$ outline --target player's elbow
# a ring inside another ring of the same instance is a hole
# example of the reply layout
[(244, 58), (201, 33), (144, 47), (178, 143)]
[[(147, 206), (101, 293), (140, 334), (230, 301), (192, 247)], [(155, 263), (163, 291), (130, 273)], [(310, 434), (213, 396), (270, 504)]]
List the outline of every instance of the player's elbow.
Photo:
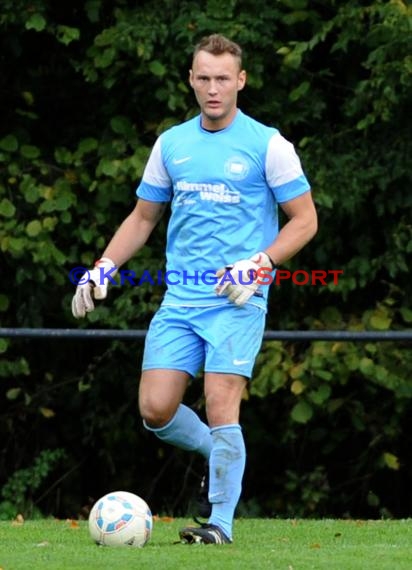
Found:
[(315, 210), (310, 218), (307, 225), (308, 225), (307, 232), (308, 232), (309, 240), (311, 240), (316, 234), (318, 230), (318, 218), (317, 214)]
[(306, 242), (311, 241), (316, 234), (318, 230), (318, 218), (317, 213), (314, 207), (307, 211), (306, 213), (301, 219), (301, 231), (304, 236)]

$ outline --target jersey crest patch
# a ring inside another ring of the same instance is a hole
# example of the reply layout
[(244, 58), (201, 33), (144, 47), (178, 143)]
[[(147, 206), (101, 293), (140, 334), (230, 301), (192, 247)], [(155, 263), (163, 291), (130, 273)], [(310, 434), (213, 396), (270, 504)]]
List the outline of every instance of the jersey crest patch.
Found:
[(249, 162), (245, 158), (241, 156), (233, 156), (226, 161), (224, 167), (224, 171), (225, 175), (228, 179), (235, 180), (242, 180), (246, 178), (249, 172), (250, 168)]

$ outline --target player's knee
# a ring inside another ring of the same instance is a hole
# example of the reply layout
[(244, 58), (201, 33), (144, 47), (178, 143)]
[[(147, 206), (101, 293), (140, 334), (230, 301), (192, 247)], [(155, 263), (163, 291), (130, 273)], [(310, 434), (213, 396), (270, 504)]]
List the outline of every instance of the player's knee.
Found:
[(156, 429), (154, 430), (160, 429), (167, 425), (170, 420), (164, 419), (163, 417), (155, 416), (150, 417), (146, 416), (147, 417), (143, 416), (142, 417), (144, 421), (144, 426), (147, 429), (151, 430)]
[(234, 424), (239, 422), (239, 410), (238, 406), (228, 405), (228, 404), (210, 397), (206, 402), (206, 413), (208, 421), (208, 424), (212, 427), (220, 425)]
[(146, 425), (150, 428), (160, 428), (167, 424), (173, 416), (173, 411), (171, 411), (167, 408), (161, 408), (157, 405), (150, 402), (146, 400), (145, 402), (139, 401), (139, 408), (140, 414)]

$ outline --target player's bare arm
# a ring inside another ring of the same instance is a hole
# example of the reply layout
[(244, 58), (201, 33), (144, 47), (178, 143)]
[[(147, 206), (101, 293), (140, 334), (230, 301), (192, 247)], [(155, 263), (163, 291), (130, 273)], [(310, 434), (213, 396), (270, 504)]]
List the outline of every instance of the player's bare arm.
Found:
[(310, 241), (317, 231), (317, 215), (310, 191), (280, 205), (288, 218), (287, 222), (274, 241), (264, 252), (259, 252), (250, 258), (237, 261), (233, 266), (219, 269), (216, 273), (216, 277), (223, 277), (229, 269), (231, 280), (224, 279), (214, 288), (217, 296), (226, 295), (230, 301), (238, 305), (244, 305), (258, 291), (259, 285), (257, 278), (250, 283), (245, 284), (240, 278), (241, 274), (248, 275), (251, 270), (257, 275), (259, 268), (271, 268), (284, 262), (292, 257)]
[(122, 265), (144, 246), (148, 238), (162, 216), (166, 208), (166, 203), (160, 202), (153, 202), (143, 199), (139, 199), (134, 209), (127, 218), (123, 221), (101, 257), (108, 258), (118, 267)]
[(134, 209), (122, 223), (105, 250), (101, 259), (96, 262), (94, 268), (86, 273), (79, 282), (72, 303), (72, 313), (75, 318), (84, 318), (88, 312), (93, 311), (95, 307), (93, 299), (106, 299), (109, 281), (109, 276), (114, 277), (119, 267), (128, 260), (143, 247), (151, 233), (165, 211), (166, 204), (139, 199)]
[(276, 265), (280, 265), (291, 258), (309, 242), (317, 232), (317, 215), (311, 192), (306, 192), (298, 197), (286, 202), (279, 204), (286, 215), (288, 219), (287, 223), (283, 226), (275, 240), (265, 251)]

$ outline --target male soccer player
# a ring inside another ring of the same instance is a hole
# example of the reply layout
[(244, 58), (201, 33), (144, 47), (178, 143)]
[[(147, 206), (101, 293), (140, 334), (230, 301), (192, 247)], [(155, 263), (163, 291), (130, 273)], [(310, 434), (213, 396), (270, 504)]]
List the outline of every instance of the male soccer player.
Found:
[[(239, 418), (242, 393), (251, 376), (254, 362), (263, 337), (268, 289), (257, 276), (261, 267), (271, 271), (298, 252), (317, 232), (317, 217), (309, 185), (293, 146), (274, 128), (263, 125), (245, 114), (237, 107), (237, 93), (245, 87), (246, 73), (242, 68), (241, 47), (217, 33), (200, 40), (194, 51), (189, 80), (200, 108), (200, 115), (162, 133), (154, 145), (137, 192), (138, 200), (134, 210), (123, 222), (92, 271), (89, 283), (77, 287), (72, 306), (74, 316), (80, 318), (94, 308), (93, 299), (106, 297), (107, 278), (99, 279), (109, 268), (121, 266), (142, 248), (164, 212), (167, 203), (172, 202), (167, 235), (167, 269), (182, 277), (168, 287), (160, 308), (152, 320), (146, 338), (139, 392), (139, 408), (145, 427), (162, 440), (184, 449), (199, 452), (207, 460), (210, 469), (208, 495), (211, 511), (206, 523), (181, 529), (180, 535), (182, 542), (216, 544), (232, 542), (234, 512), (240, 497), (246, 454)], [(182, 403), (188, 381), (203, 367), (207, 424), (193, 411)], [(286, 213), (287, 221), (279, 232), (277, 205)], [(215, 287), (209, 277), (215, 271), (219, 279)]]

